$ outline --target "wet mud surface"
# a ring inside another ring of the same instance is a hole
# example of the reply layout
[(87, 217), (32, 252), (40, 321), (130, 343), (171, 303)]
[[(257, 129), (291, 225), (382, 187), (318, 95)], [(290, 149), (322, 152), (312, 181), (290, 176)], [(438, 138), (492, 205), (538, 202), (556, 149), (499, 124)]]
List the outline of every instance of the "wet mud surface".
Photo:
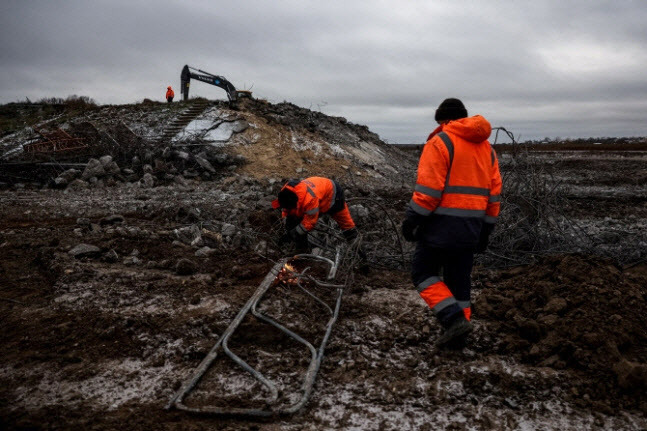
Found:
[[(0, 192), (0, 315), (2, 319), (0, 366), (0, 422), (4, 429), (314, 430), (325, 429), (387, 430), (592, 429), (638, 430), (647, 428), (647, 283), (647, 267), (640, 252), (632, 264), (604, 257), (576, 253), (542, 256), (529, 265), (493, 268), (477, 267), (473, 275), (474, 331), (466, 348), (440, 350), (434, 345), (440, 331), (430, 311), (413, 288), (406, 270), (378, 267), (356, 272), (352, 283), (345, 288), (338, 320), (334, 325), (309, 403), (295, 415), (262, 420), (201, 416), (164, 408), (177, 390), (193, 372), (282, 255), (277, 250), (258, 250), (261, 234), (252, 242), (220, 237), (205, 222), (202, 239), (211, 248), (207, 256), (194, 255), (199, 248), (179, 239), (175, 231), (189, 225), (176, 208), (199, 207), (202, 220), (217, 219), (223, 208), (205, 195), (222, 186), (216, 182), (192, 191), (160, 186), (146, 191), (146, 198), (121, 186), (87, 191), (26, 190)], [(232, 349), (280, 382), (280, 399), (289, 404), (297, 399), (300, 373), (308, 366), (308, 352), (300, 345), (249, 317), (231, 342)], [(629, 216), (636, 227), (645, 223), (641, 191), (630, 200), (596, 189), (574, 190), (570, 198), (572, 214), (580, 220), (599, 221), (618, 237), (613, 245), (623, 249), (635, 245), (636, 236), (613, 226), (625, 226)], [(263, 387), (225, 360), (216, 363), (186, 402), (194, 406), (210, 405), (262, 407), (269, 397)], [(261, 308), (269, 315), (285, 318), (293, 329), (316, 345), (321, 339), (327, 316), (293, 285), (281, 284), (270, 289)], [(260, 209), (253, 211), (253, 222), (269, 232), (277, 219), (273, 213)], [(558, 170), (567, 179), (590, 174), (588, 165), (571, 162)], [(98, 248), (76, 256), (69, 253), (81, 242)], [(598, 165), (591, 165), (596, 171), (594, 186), (606, 186)], [(615, 194), (634, 184), (619, 184)], [(235, 208), (236, 193), (226, 207)], [(334, 293), (319, 292), (334, 302)], [(619, 206), (627, 212), (611, 212)], [(119, 212), (123, 219), (109, 217)]]

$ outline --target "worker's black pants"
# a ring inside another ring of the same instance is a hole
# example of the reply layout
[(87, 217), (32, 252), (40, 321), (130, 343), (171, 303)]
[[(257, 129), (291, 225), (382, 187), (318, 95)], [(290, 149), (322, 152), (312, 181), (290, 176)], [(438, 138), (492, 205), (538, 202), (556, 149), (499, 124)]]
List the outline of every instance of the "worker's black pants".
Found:
[(173, 101), (173, 97), (168, 97), (167, 100), (168, 103), (171, 103)]
[(470, 308), (471, 278), (474, 251), (470, 248), (465, 249), (431, 248), (422, 241), (418, 241), (412, 263), (412, 279), (419, 292), (426, 288), (426, 281), (438, 276), (444, 282), (457, 302), (440, 310), (435, 313), (441, 324), (446, 327), (450, 325), (454, 319), (464, 312), (464, 308)]

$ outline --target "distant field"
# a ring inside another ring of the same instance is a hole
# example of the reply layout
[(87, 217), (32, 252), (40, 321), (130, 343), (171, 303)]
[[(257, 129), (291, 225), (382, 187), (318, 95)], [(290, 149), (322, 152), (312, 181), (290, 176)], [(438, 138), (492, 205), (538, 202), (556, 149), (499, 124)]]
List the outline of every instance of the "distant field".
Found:
[(609, 143), (601, 142), (597, 143), (585, 142), (565, 142), (528, 144), (524, 143), (514, 145), (512, 144), (497, 144), (496, 147), (497, 152), (510, 152), (515, 148), (524, 148), (530, 151), (647, 151), (647, 139), (643, 139), (642, 142), (617, 142)]
[[(527, 142), (515, 144), (496, 144), (495, 147), (498, 153), (505, 153), (522, 148), (531, 151), (630, 151), (647, 151), (647, 138), (604, 138), (597, 140), (592, 139), (588, 140), (560, 141), (545, 143), (541, 143)], [(397, 145), (398, 148), (407, 151), (420, 151), (424, 144), (416, 145), (408, 144), (410, 145)]]

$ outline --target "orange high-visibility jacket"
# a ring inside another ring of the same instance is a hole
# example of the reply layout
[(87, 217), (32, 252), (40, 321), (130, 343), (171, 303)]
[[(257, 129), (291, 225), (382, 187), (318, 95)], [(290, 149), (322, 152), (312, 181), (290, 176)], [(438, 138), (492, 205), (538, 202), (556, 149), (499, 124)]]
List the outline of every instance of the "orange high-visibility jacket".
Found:
[(454, 120), (440, 126), (432, 133), (423, 150), (419, 163), (416, 185), (409, 206), (411, 210), (423, 216), (435, 215), (479, 221), (479, 231), (481, 222), (495, 223), (500, 211), (500, 196), (502, 183), (496, 153), (487, 140), (491, 132), (491, 125), (483, 116), (476, 116)]
[(174, 97), (174, 92), (170, 86), (169, 86), (166, 93), (166, 98), (168, 99), (170, 97)]
[(336, 189), (332, 180), (322, 177), (310, 177), (301, 181), (294, 186), (292, 181), (288, 183), (281, 189), (286, 189), (290, 190), (296, 194), (298, 199), (296, 208), (282, 210), (283, 217), (290, 216), (298, 217), (302, 219), (296, 229), (302, 233), (310, 231), (316, 224), (320, 214), (324, 214), (328, 211), (335, 201), (336, 193)]

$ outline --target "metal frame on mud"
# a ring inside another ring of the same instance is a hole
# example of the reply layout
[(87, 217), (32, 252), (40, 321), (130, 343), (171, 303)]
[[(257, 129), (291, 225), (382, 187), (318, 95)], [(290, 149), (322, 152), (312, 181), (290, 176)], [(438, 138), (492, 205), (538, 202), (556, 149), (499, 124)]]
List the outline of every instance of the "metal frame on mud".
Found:
[[(302, 259), (317, 260), (329, 264), (328, 281), (335, 278), (340, 263), (341, 251), (337, 247), (334, 261), (324, 257), (312, 254), (299, 254), (290, 259), (283, 259), (274, 266), (261, 283), (254, 294), (240, 311), (207, 355), (198, 366), (195, 373), (188, 379), (184, 383), (167, 405), (167, 409), (176, 408), (188, 412), (204, 414), (248, 416), (253, 417), (264, 417), (293, 414), (303, 407), (309, 398), (324, 355), (324, 350), (333, 326), (337, 319), (340, 308), (344, 285), (322, 282), (307, 274), (308, 267), (300, 273), (292, 273), (298, 287), (326, 309), (330, 315), (321, 344), (317, 349), (309, 342), (272, 318), (258, 311), (258, 304), (277, 278), (287, 263)], [(311, 354), (310, 363), (305, 373), (301, 387), (302, 395), (296, 403), (288, 406), (277, 406), (266, 409), (238, 408), (212, 406), (198, 407), (190, 407), (183, 403), (184, 399), (196, 386), (214, 362), (221, 349), (230, 358), (270, 391), (271, 399), (268, 404), (275, 403), (278, 398), (278, 390), (276, 384), (248, 364), (229, 349), (228, 341), (250, 311), (258, 319), (278, 329), (293, 339), (307, 347)], [(306, 279), (321, 287), (338, 289), (334, 309), (301, 285), (301, 279)]]

